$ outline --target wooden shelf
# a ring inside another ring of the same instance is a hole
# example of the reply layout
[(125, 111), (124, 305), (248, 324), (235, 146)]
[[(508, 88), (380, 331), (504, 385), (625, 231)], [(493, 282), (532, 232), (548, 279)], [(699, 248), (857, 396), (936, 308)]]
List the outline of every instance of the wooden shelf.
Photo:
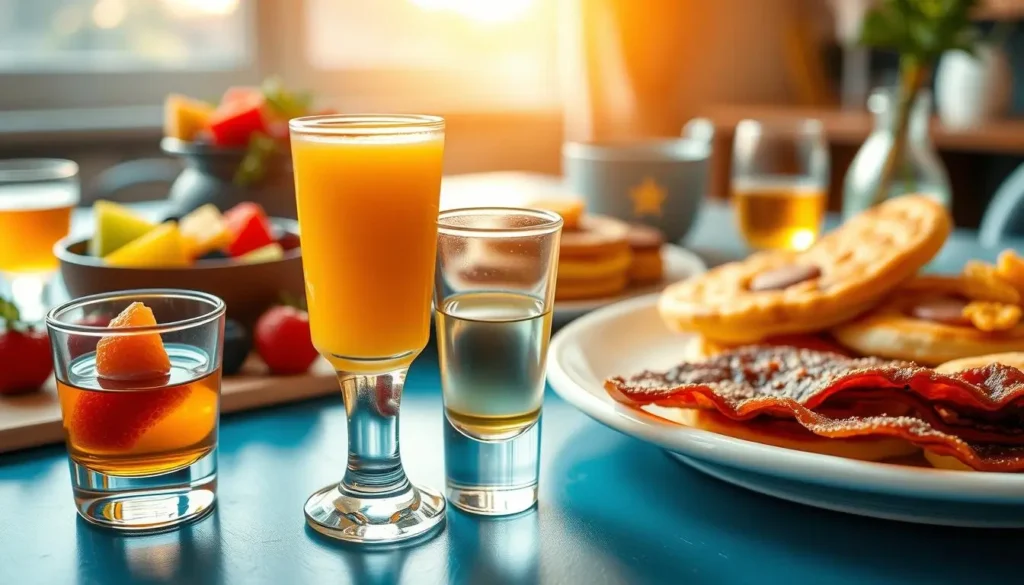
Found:
[[(789, 122), (809, 118), (819, 119), (823, 123), (828, 140), (833, 143), (846, 144), (858, 144), (864, 141), (873, 128), (872, 114), (865, 111), (846, 111), (835, 108), (822, 108), (797, 106), (735, 105), (709, 107), (703, 114), (713, 122), (719, 135), (731, 136), (738, 122), (744, 119), (755, 119), (767, 122)], [(933, 142), (939, 150), (1024, 155), (1024, 119), (1004, 119), (986, 126), (962, 131), (951, 131), (946, 129), (934, 118), (931, 129)]]

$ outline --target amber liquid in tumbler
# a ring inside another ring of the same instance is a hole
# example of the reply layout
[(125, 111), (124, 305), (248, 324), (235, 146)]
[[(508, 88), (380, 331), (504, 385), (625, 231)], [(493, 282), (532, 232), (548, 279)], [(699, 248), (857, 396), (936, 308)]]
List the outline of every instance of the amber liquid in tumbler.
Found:
[(11, 273), (43, 273), (55, 270), (58, 264), (52, 250), (57, 241), (69, 234), (72, 209), (77, 200), (77, 192), (70, 187), (63, 185), (11, 185), (0, 189), (0, 233), (4, 239), (0, 249), (0, 271)]
[(808, 184), (797, 180), (780, 178), (774, 179), (734, 181), (732, 199), (741, 233), (750, 246), (757, 249), (803, 250), (812, 245), (819, 237), (827, 206), (827, 195), (824, 188), (816, 184)]
[(195, 372), (209, 370), (196, 368), (197, 360), (206, 359), (198, 351), (181, 346), (167, 348), (172, 366), (169, 376), (163, 379), (140, 382), (116, 382), (97, 379), (95, 375), (95, 354), (84, 356), (72, 364), (68, 381), (57, 384), (69, 454), (74, 461), (93, 470), (116, 476), (143, 476), (161, 474), (187, 467), (211, 452), (216, 445), (221, 376), (221, 369), (199, 375)]

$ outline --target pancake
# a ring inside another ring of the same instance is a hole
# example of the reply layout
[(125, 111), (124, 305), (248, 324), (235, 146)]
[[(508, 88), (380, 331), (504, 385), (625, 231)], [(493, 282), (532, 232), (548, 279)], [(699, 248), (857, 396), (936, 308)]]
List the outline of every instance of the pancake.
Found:
[[(760, 345), (783, 346), (820, 351), (830, 352), (849, 357), (849, 354), (845, 348), (838, 344), (828, 334), (795, 334), (772, 337), (765, 340)], [(701, 341), (702, 355), (708, 357), (733, 350), (740, 346), (719, 343), (699, 336)]]
[(1010, 352), (1006, 353), (994, 354), (964, 358), (950, 361), (937, 366), (935, 370), (941, 373), (951, 373), (971, 369), (984, 367), (993, 364), (1000, 364), (1016, 368), (1020, 370), (1024, 371), (1024, 352)]
[(574, 300), (600, 298), (617, 295), (625, 289), (628, 283), (628, 277), (623, 273), (616, 276), (596, 279), (574, 280), (558, 280), (556, 287), (555, 300)]
[(663, 260), (660, 250), (656, 250), (638, 251), (634, 250), (631, 263), (628, 270), (629, 278), (631, 282), (643, 284), (660, 282), (663, 278), (664, 274)]
[(973, 471), (975, 470), (954, 457), (937, 453), (925, 449), (924, 454), (925, 459), (935, 468), (962, 471)]
[(634, 252), (643, 251), (660, 251), (664, 241), (664, 237), (661, 231), (653, 227), (641, 224), (630, 224), (627, 239), (630, 247)]
[(670, 286), (661, 295), (658, 306), (661, 317), (671, 329), (682, 332), (698, 332), (708, 338), (730, 344), (753, 343), (774, 336), (797, 333), (812, 333), (843, 323), (875, 307), (885, 295), (913, 276), (932, 259), (942, 246), (953, 225), (946, 208), (924, 195), (906, 195), (892, 198), (850, 219), (803, 251), (768, 251), (754, 254), (742, 261), (729, 263)]
[(560, 258), (557, 276), (559, 282), (613, 278), (621, 277), (630, 267), (632, 263), (632, 254), (627, 250), (621, 250), (611, 254), (584, 259), (572, 258)]
[(629, 246), (633, 253), (633, 261), (629, 269), (629, 277), (631, 282), (644, 284), (662, 281), (664, 271), (662, 253), (664, 238), (662, 232), (656, 228), (642, 224), (630, 224), (627, 238)]
[(1024, 352), (1024, 323), (1002, 331), (984, 331), (971, 324), (969, 320), (952, 318), (941, 321), (919, 317), (918, 307), (954, 302), (959, 299), (965, 304), (969, 304), (969, 282), (960, 276), (924, 276), (913, 279), (890, 295), (884, 303), (862, 317), (832, 328), (831, 333), (840, 344), (860, 354), (910, 361), (932, 366), (963, 358), (1011, 352)]
[(586, 259), (611, 255), (630, 250), (628, 239), (629, 227), (626, 223), (610, 217), (595, 215), (586, 215), (581, 218), (578, 230), (562, 232), (560, 244), (560, 260), (571, 259)]

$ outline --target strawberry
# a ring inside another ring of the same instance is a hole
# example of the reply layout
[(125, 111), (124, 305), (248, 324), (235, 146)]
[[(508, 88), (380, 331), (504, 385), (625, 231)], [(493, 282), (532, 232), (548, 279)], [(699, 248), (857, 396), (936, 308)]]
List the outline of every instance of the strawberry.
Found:
[(298, 374), (307, 371), (319, 354), (312, 343), (308, 315), (306, 311), (294, 307), (281, 305), (271, 308), (260, 317), (255, 327), (255, 343), (257, 351), (273, 374)]
[(53, 373), (53, 360), (48, 337), (45, 331), (37, 329), (20, 321), (20, 315), (14, 304), (0, 297), (0, 320), (6, 324), (0, 336), (0, 394), (10, 395), (30, 392), (39, 389)]
[(111, 450), (131, 448), (147, 430), (160, 421), (186, 400), (193, 388), (187, 385), (144, 391), (106, 392), (82, 392), (75, 403), (73, 411), (66, 423), (71, 439), (83, 448), (93, 450)]

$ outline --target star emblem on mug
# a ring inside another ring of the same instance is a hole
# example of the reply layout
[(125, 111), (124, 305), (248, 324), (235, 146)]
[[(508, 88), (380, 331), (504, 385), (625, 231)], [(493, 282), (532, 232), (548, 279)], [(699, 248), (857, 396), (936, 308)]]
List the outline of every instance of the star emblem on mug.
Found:
[(633, 202), (633, 214), (638, 217), (649, 216), (656, 216), (660, 217), (662, 214), (662, 205), (666, 197), (665, 191), (652, 177), (646, 177), (640, 184), (630, 190), (629, 195)]

